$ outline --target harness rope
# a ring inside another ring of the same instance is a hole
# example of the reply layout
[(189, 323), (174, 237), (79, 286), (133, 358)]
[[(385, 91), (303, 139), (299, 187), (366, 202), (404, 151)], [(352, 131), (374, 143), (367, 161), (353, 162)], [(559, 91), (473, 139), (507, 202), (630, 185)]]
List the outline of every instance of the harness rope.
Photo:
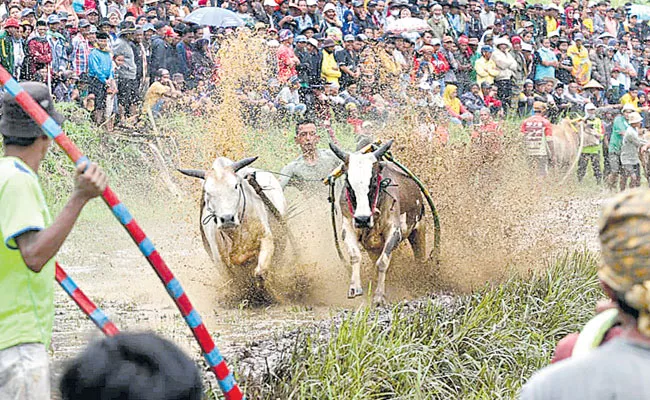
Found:
[[(424, 185), (407, 167), (395, 160), (389, 151), (382, 156), (388, 161), (393, 163), (416, 183), (427, 202), (431, 211), (434, 223), (434, 245), (429, 256), (429, 260), (435, 260), (438, 265), (440, 262), (440, 254), (441, 232), (439, 217), (434, 203), (429, 192)], [(331, 210), (335, 244), (340, 259), (344, 259), (341, 252), (338, 237), (335, 214), (335, 207), (334, 184), (336, 179), (345, 173), (343, 166), (339, 166), (322, 182), (330, 186), (330, 194), (328, 199), (332, 205)], [(399, 186), (392, 183), (391, 179), (382, 180), (379, 173), (375, 198), (373, 203), (373, 212), (376, 204), (380, 189), (397, 201), (385, 188), (392, 186)], [(377, 141), (362, 148), (360, 153), (366, 153), (376, 150), (382, 141)], [(354, 214), (349, 190), (346, 186), (346, 198), (351, 214)]]
[[(243, 205), (241, 213), (238, 215), (240, 223), (242, 222), (245, 214), (247, 202), (245, 194), (243, 188), (243, 183), (242, 179), (238, 179), (238, 183), (240, 195), (238, 199), (237, 207), (238, 209), (243, 197)], [(203, 225), (207, 225), (212, 219), (217, 224), (217, 215), (212, 210), (207, 216), (203, 218), (202, 223)]]

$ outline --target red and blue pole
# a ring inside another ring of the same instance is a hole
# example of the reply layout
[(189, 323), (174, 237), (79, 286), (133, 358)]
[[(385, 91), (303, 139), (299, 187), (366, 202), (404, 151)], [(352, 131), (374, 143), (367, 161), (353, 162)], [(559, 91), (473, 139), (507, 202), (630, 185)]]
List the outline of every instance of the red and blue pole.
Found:
[[(207, 363), (215, 374), (222, 392), (227, 400), (239, 400), (244, 398), (243, 394), (198, 313), (194, 308), (180, 283), (166, 264), (151, 241), (141, 229), (125, 205), (120, 201), (115, 193), (107, 186), (102, 196), (104, 200), (115, 216), (125, 228), (140, 250), (165, 286), (194, 335), (202, 350)], [(10, 94), (23, 109), (41, 128), (49, 137), (53, 139), (76, 165), (80, 164), (89, 160), (68, 137), (62, 129), (4, 68), (0, 65), (0, 81), (6, 92)]]
[(107, 336), (113, 336), (120, 332), (118, 329), (108, 318), (102, 310), (93, 303), (67, 274), (57, 261), (55, 264), (55, 276), (56, 280), (63, 289), (100, 330)]

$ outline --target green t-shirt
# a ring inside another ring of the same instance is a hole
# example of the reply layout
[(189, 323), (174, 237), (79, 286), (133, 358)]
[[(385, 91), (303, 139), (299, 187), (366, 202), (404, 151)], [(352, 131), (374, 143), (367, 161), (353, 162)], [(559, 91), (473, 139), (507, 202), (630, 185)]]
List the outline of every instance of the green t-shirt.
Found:
[(0, 350), (24, 343), (43, 343), (48, 347), (50, 343), (54, 313), (53, 294), (55, 267), (54, 259), (50, 260), (39, 273), (34, 273), (27, 267), (17, 246), (15, 238), (26, 232), (43, 230), (51, 224), (51, 218), (37, 176), (22, 160), (12, 157), (1, 157), (0, 162), (0, 236), (2, 240), (0, 247)]
[(616, 117), (613, 123), (611, 136), (609, 143), (609, 153), (620, 153), (623, 139), (625, 132), (629, 126), (626, 119), (622, 115), (617, 117)]

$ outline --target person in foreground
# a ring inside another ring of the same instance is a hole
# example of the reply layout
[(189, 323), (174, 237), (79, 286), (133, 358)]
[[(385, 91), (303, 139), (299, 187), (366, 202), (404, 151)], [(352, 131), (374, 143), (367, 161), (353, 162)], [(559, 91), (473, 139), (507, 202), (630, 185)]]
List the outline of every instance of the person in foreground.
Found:
[(124, 400), (201, 400), (203, 395), (201, 376), (195, 363), (174, 344), (151, 333), (121, 333), (113, 337), (108, 337), (91, 344), (78, 356), (67, 365), (60, 382), (60, 391), (63, 400), (119, 399)]
[(596, 343), (591, 350), (572, 357), (547, 367), (536, 373), (522, 389), (521, 400), (568, 399), (650, 399), (650, 256), (650, 191), (646, 189), (635, 189), (620, 194), (604, 207), (599, 229), (602, 257), (602, 263), (597, 275), (605, 292), (617, 309), (621, 330), (617, 337), (600, 346)]
[[(53, 294), (55, 277), (55, 256), (68, 236), (80, 213), (89, 200), (100, 195), (107, 186), (107, 177), (96, 164), (83, 163), (78, 166), (75, 179), (75, 188), (69, 200), (53, 223), (38, 178), (38, 170), (52, 142), (30, 118), (9, 94), (3, 94), (0, 128), (5, 150), (4, 156), (0, 158), (0, 256), (0, 399), (23, 400), (35, 400), (50, 399), (48, 348), (50, 344), (54, 314)], [(43, 83), (26, 82), (21, 85), (45, 110), (58, 124), (62, 123), (64, 117), (56, 111), (47, 87)]]

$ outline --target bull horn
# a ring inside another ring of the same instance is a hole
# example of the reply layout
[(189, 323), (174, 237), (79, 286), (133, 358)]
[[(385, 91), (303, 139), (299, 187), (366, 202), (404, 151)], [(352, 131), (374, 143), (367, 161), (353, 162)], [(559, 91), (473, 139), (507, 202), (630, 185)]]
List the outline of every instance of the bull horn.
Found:
[(373, 154), (376, 158), (377, 160), (381, 160), (381, 158), (389, 149), (395, 140), (391, 139), (388, 141), (378, 149), (373, 152)]
[(256, 157), (251, 157), (240, 160), (237, 161), (232, 164), (231, 165), (232, 171), (237, 172), (243, 168), (246, 167), (251, 164), (258, 159), (258, 156), (254, 156)]
[(330, 141), (329, 146), (332, 151), (341, 161), (346, 162), (348, 161), (349, 154), (344, 151), (331, 142)]
[(182, 169), (178, 169), (179, 172), (187, 176), (188, 176), (201, 179), (205, 179), (205, 171), (201, 170), (196, 170), (192, 169), (188, 170)]

